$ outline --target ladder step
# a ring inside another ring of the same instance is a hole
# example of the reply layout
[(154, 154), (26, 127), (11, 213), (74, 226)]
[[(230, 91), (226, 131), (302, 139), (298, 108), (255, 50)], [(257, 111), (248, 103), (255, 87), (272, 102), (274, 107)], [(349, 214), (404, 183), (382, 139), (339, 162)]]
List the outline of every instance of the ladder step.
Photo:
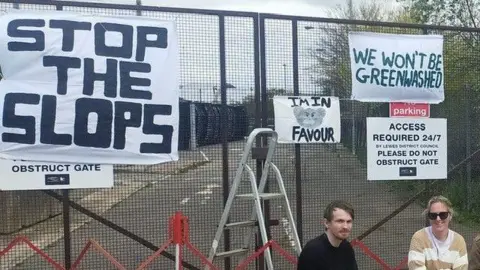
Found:
[(237, 249), (224, 252), (217, 253), (215, 256), (217, 258), (224, 258), (233, 256), (247, 253), (248, 251), (248, 249), (240, 248), (241, 249)]
[(225, 224), (225, 228), (228, 229), (230, 229), (236, 227), (242, 227), (255, 226), (257, 222), (255, 221), (250, 221), (252, 220), (248, 221), (234, 222)]
[[(274, 199), (278, 198), (282, 198), (285, 196), (281, 193), (260, 193), (259, 196), (261, 199), (266, 200)], [(253, 199), (256, 197), (252, 194), (239, 194), (241, 195), (236, 195), (237, 198), (242, 199)]]

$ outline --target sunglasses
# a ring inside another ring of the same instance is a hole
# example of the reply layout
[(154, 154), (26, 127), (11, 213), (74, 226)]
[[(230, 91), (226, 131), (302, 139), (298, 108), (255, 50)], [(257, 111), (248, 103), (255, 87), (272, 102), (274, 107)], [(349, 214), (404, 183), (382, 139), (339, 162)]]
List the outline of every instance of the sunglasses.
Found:
[(435, 213), (429, 212), (427, 215), (430, 220), (436, 220), (438, 216), (441, 220), (445, 220), (449, 216), (449, 212), (445, 212)]

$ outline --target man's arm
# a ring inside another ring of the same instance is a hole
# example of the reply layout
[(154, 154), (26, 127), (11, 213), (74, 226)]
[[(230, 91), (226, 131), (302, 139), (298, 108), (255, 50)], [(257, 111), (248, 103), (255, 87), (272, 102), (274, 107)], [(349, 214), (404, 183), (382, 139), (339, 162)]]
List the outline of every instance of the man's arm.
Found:
[(480, 233), (474, 240), (469, 256), (469, 270), (479, 270), (480, 268)]

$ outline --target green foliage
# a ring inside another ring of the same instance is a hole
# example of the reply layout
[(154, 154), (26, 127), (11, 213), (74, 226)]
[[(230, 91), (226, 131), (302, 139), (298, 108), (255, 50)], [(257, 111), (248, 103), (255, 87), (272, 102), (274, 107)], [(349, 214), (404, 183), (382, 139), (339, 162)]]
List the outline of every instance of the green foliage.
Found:
[(480, 0), (400, 0), (396, 1), (405, 5), (405, 11), (409, 13), (410, 17), (418, 23), (439, 24), (452, 25), (466, 27), (478, 27), (480, 16)]
[[(373, 26), (351, 25), (332, 25), (318, 24), (312, 28), (318, 38), (315, 46), (309, 50), (309, 55), (314, 61), (312, 65), (308, 68), (312, 82), (341, 98), (349, 98), (351, 93), (351, 81), (350, 60), (348, 38), (349, 31), (362, 31), (392, 33), (418, 33), (418, 31), (409, 29), (399, 28), (384, 28)], [(393, 10), (389, 11), (385, 11), (383, 7), (382, 1), (376, 1), (372, 0), (364, 3), (363, 5), (357, 6), (351, 10), (347, 6), (339, 7), (331, 12), (330, 17), (344, 18), (349, 17), (359, 20), (374, 21), (383, 21), (410, 22), (409, 18), (402, 10), (401, 12)]]

